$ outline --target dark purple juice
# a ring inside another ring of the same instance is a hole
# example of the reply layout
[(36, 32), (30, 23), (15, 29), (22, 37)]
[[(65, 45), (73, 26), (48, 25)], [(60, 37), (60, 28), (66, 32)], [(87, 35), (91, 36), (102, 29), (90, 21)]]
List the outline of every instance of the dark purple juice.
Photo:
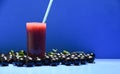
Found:
[(42, 23), (30, 22), (32, 23), (28, 23), (26, 24), (27, 34), (27, 55), (34, 58), (37, 57), (43, 58), (45, 54), (46, 39), (46, 23)]

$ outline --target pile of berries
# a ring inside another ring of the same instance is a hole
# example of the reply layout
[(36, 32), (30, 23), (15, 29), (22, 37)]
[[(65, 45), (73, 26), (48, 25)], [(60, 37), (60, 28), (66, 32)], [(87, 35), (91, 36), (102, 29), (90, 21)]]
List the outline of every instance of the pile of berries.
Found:
[(38, 57), (34, 58), (33, 58), (29, 56), (27, 56), (26, 52), (23, 50), (18, 51), (20, 52), (15, 52), (12, 50), (7, 54), (0, 54), (0, 65), (3, 66), (9, 66), (7, 65), (12, 64), (16, 66), (25, 66), (29, 67), (36, 66), (40, 66), (44, 65), (55, 66), (60, 65), (60, 64), (69, 66), (72, 65), (77, 65), (89, 63), (94, 63), (95, 58), (95, 54), (93, 53), (89, 53), (85, 54), (84, 52), (71, 52), (71, 53), (65, 50), (62, 51), (64, 52), (59, 52), (55, 49), (53, 49), (52, 52), (46, 53), (45, 52), (45, 57), (41, 59), (41, 58)]

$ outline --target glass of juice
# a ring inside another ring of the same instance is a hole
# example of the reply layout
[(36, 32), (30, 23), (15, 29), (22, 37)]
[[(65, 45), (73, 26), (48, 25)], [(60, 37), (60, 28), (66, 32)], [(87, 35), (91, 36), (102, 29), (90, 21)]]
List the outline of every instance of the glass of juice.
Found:
[(37, 57), (42, 58), (43, 58), (45, 54), (45, 51), (46, 47), (45, 49), (46, 45), (46, 23), (34, 22), (29, 22), (27, 23), (26, 23), (27, 37), (27, 55), (33, 58)]

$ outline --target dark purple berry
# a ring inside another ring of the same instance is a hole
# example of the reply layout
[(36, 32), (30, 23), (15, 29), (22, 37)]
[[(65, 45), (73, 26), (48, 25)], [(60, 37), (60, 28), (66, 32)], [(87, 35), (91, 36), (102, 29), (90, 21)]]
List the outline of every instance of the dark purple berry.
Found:
[[(50, 56), (47, 55), (45, 55), (45, 58), (43, 58), (43, 63), (44, 65), (50, 65), (51, 62), (51, 60), (50, 60)], [(51, 57), (52, 57), (52, 56)]]
[(86, 64), (86, 59), (84, 55), (83, 54), (80, 58), (81, 65), (82, 64)]
[(49, 65), (53, 66), (57, 66), (58, 65), (57, 62), (56, 58), (51, 58), (51, 64)]
[(67, 57), (65, 60), (65, 65), (69, 66), (73, 63), (72, 62), (70, 58), (71, 57)]
[(19, 67), (24, 65), (25, 63), (25, 58), (24, 57), (21, 57), (17, 58), (16, 62), (16, 66), (20, 66)]
[(80, 63), (80, 59), (78, 57), (74, 57), (74, 61), (73, 64), (75, 65), (79, 65)]
[(93, 63), (94, 61), (94, 57), (90, 55), (88, 55), (87, 58), (87, 62), (89, 63)]
[(28, 67), (32, 67), (34, 65), (34, 61), (32, 57), (28, 56), (27, 56), (25, 61), (25, 65)]
[(8, 66), (9, 64), (8, 59), (3, 53), (0, 58), (1, 62), (1, 65), (4, 66)]
[(42, 64), (42, 60), (38, 57), (37, 56), (34, 60), (35, 66), (41, 66)]

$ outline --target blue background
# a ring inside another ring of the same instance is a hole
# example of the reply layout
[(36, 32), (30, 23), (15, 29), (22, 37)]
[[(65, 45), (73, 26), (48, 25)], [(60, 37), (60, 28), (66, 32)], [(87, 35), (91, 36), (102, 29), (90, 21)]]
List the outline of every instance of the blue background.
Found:
[[(46, 39), (47, 47), (46, 46), (48, 52), (49, 51), (53, 48), (57, 48), (61, 51), (63, 50), (61, 49), (66, 49), (70, 51), (78, 51), (82, 50), (88, 52), (95, 52), (97, 58), (120, 58), (120, 0), (54, 0), (49, 16), (46, 23), (47, 23), (47, 41)], [(43, 18), (49, 0), (0, 0), (0, 52), (7, 52), (12, 49), (16, 50), (17, 51), (21, 49), (25, 49), (26, 51), (26, 22), (41, 22)]]

